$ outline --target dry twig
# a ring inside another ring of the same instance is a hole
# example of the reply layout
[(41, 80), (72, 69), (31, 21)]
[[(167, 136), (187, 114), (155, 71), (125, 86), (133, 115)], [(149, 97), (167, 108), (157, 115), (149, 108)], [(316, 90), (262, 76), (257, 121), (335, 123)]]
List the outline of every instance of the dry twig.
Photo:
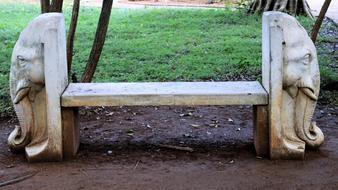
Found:
[(10, 185), (23, 181), (32, 177), (36, 175), (38, 172), (36, 172), (23, 176), (19, 177), (3, 182), (0, 183), (0, 187), (4, 187), (5, 186)]
[(192, 152), (194, 151), (193, 148), (188, 147), (184, 147), (169, 145), (160, 144), (157, 146), (164, 148), (172, 149), (176, 150), (185, 151)]

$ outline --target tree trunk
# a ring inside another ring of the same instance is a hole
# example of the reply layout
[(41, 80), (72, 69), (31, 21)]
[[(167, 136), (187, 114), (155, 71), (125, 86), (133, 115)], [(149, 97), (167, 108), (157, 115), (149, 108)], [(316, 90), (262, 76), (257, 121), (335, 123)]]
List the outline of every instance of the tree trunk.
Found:
[(319, 15), (316, 21), (314, 26), (313, 27), (311, 35), (311, 38), (314, 43), (316, 42), (317, 36), (323, 20), (328, 9), (331, 2), (331, 0), (325, 0), (325, 1), (322, 7)]
[(48, 13), (49, 12), (50, 0), (40, 0), (41, 6), (41, 13)]
[(102, 51), (108, 27), (111, 10), (113, 2), (113, 0), (103, 0), (101, 12), (97, 28), (95, 37), (90, 55), (84, 72), (82, 76), (81, 82), (91, 82)]
[(50, 7), (50, 12), (62, 12), (62, 10), (63, 0), (52, 0)]
[(63, 0), (40, 0), (41, 8), (41, 13), (56, 12), (62, 12), (62, 10)]
[(298, 15), (303, 14), (309, 16), (310, 18), (314, 18), (310, 10), (308, 3), (304, 0), (253, 0), (251, 4), (250, 5), (248, 12), (252, 14), (253, 13), (260, 13), (266, 11), (276, 11), (285, 12), (292, 15)]
[(71, 72), (72, 61), (73, 51), (74, 40), (75, 36), (75, 32), (76, 30), (78, 17), (80, 4), (80, 0), (74, 0), (73, 4), (72, 17), (71, 22), (69, 28), (67, 39), (67, 58), (68, 74), (72, 73)]

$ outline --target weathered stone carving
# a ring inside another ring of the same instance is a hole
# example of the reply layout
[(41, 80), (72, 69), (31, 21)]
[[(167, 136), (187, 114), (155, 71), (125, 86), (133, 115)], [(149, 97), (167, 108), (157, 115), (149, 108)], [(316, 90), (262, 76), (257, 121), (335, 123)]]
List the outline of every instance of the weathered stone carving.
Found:
[[(263, 74), (263, 81), (264, 85), (270, 92), (269, 114), (270, 120), (270, 156), (273, 158), (304, 158), (305, 145), (315, 148), (320, 146), (324, 140), (324, 136), (321, 130), (311, 120), (314, 112), (319, 91), (320, 79), (316, 49), (306, 31), (295, 18), (286, 14), (277, 12), (268, 12), (264, 14), (263, 22), (266, 28), (263, 27), (263, 32), (269, 33), (269, 39), (263, 39), (263, 72), (269, 66), (269, 74)], [(270, 50), (264, 52), (264, 46)]]
[(60, 96), (68, 82), (67, 79), (67, 67), (62, 68), (60, 67), (66, 65), (66, 61), (64, 19), (62, 14), (58, 13), (49, 13), (41, 15), (32, 21), (22, 32), (13, 50), (10, 77), (10, 92), (16, 114), (19, 120), (20, 126), (16, 126), (12, 133), (9, 135), (8, 142), (11, 150), (16, 152), (25, 150), (28, 160), (62, 160), (62, 129), (61, 120)]
[[(324, 136), (321, 130), (317, 127), (315, 122), (311, 122), (312, 117), (316, 106), (316, 102), (318, 98), (320, 87), (320, 77), (316, 49), (312, 41), (308, 36), (306, 30), (298, 23), (293, 16), (291, 20), (294, 26), (290, 27), (291, 25), (285, 25), (289, 28), (284, 29), (284, 41), (285, 39), (284, 50), (283, 89), (286, 92), (284, 100), (285, 110), (295, 110), (287, 113), (292, 113), (294, 117), (293, 123), (297, 136), (309, 146), (314, 148), (320, 146), (323, 142)], [(295, 28), (294, 31), (290, 28)], [(289, 120), (289, 117), (284, 119)]]
[[(10, 93), (14, 106), (17, 115), (19, 120), (20, 126), (16, 126), (14, 131), (9, 135), (8, 142), (12, 151), (22, 151), (32, 140), (32, 136), (34, 136), (34, 129), (39, 119), (45, 120), (40, 113), (45, 110), (44, 105), (39, 102), (45, 102), (45, 92), (41, 93), (38, 101), (34, 101), (36, 97), (43, 89), (45, 84), (44, 77), (43, 50), (42, 44), (38, 42), (31, 30), (25, 29), (21, 34), (14, 48), (12, 56), (12, 62), (10, 74)], [(40, 126), (41, 130), (46, 127)], [(46, 125), (44, 122), (42, 125)]]

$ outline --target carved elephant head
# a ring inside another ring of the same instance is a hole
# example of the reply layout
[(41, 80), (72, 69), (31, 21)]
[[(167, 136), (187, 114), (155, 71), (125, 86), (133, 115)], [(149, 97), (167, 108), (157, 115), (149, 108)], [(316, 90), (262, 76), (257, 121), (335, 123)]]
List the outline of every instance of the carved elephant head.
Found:
[(22, 43), (22, 41), (18, 41), (14, 49), (12, 57), (13, 77), (15, 77), (16, 82), (13, 97), (14, 97), (13, 102), (14, 104), (18, 104), (24, 97), (28, 96), (31, 101), (34, 101), (36, 93), (42, 89), (44, 85), (44, 68), (43, 59), (42, 48), (41, 44), (32, 44)]
[(284, 55), (283, 76), (283, 88), (295, 102), (295, 108), (294, 125), (296, 133), (300, 139), (304, 140), (309, 147), (316, 147), (322, 144), (324, 137), (323, 132), (315, 125), (317, 124), (311, 122), (312, 116), (314, 112), (320, 89), (320, 77), (317, 56), (316, 49), (306, 31), (298, 22), (295, 18), (291, 17), (283, 21), (287, 27), (283, 28), (284, 41), (283, 48)]
[(14, 47), (11, 61), (10, 84), (10, 94), (17, 115), (19, 120), (20, 126), (16, 126), (15, 130), (9, 135), (8, 142), (12, 151), (22, 151), (27, 144), (31, 142), (32, 129), (34, 125), (34, 111), (32, 105), (35, 99), (37, 93), (39, 93), (43, 88), (45, 83), (44, 74), (43, 51), (43, 47), (41, 43), (38, 43), (38, 39), (33, 35), (31, 30), (25, 29), (20, 35), (20, 36)]

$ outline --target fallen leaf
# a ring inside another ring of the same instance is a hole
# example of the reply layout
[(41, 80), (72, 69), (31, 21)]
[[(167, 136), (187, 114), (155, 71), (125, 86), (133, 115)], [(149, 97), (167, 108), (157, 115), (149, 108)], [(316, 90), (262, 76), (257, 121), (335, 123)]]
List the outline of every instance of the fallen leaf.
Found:
[(193, 116), (193, 113), (189, 112), (190, 113), (183, 113), (179, 115), (180, 117)]
[(127, 135), (133, 136), (134, 135), (134, 131), (131, 129), (127, 131)]
[(190, 126), (196, 128), (201, 127), (201, 125), (195, 124), (190, 124)]
[(218, 128), (220, 126), (218, 124), (212, 123), (213, 124), (208, 124), (209, 127)]
[(114, 112), (110, 112), (106, 114), (106, 116), (110, 116), (114, 115)]

